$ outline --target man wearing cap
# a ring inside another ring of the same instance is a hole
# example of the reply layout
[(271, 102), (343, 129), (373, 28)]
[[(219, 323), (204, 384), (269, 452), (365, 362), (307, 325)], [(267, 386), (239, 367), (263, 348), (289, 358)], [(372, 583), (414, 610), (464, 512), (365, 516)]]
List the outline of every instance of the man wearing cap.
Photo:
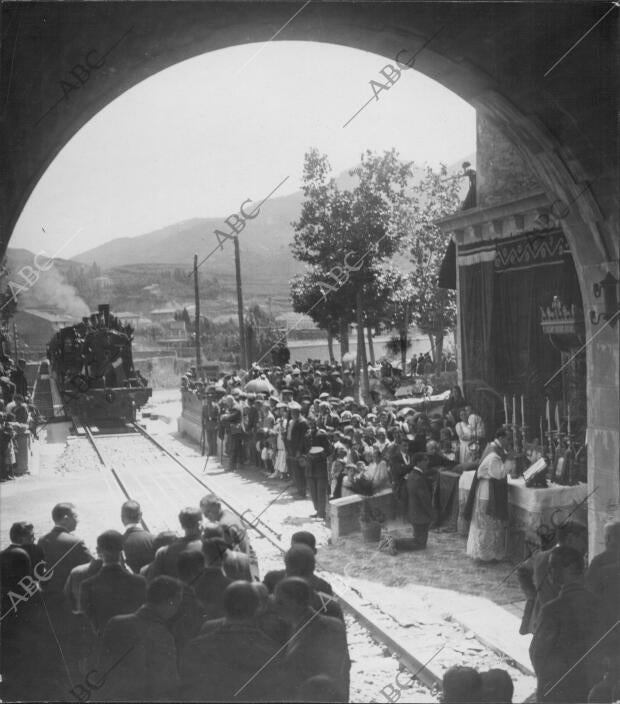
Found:
[(287, 423), (285, 437), (285, 444), (287, 452), (287, 460), (288, 472), (294, 479), (297, 491), (298, 498), (306, 498), (306, 479), (305, 468), (300, 464), (300, 460), (304, 447), (304, 442), (306, 434), (308, 430), (308, 424), (305, 418), (301, 414), (301, 407), (298, 403), (293, 401), (288, 406), (290, 413), (290, 418)]

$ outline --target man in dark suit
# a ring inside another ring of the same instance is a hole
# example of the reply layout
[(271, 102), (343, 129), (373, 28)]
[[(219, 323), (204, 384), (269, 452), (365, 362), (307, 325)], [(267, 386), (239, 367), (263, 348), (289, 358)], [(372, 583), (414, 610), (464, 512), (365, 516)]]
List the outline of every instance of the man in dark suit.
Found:
[(424, 453), (418, 453), (412, 457), (413, 469), (407, 476), (406, 481), (408, 496), (408, 502), (409, 520), (413, 527), (415, 545), (410, 549), (418, 550), (426, 548), (428, 536), (429, 527), (435, 518), (435, 513), (432, 503), (432, 484), (428, 475), (429, 469), (429, 463), (428, 456)]
[(180, 657), (181, 701), (280, 701), (284, 700), (281, 683), (282, 676), (274, 659), (279, 645), (256, 626), (255, 617), (259, 607), (259, 596), (249, 582), (236, 581), (226, 589), (224, 600), (225, 617), (219, 620), (204, 624), (202, 633), (188, 644)]
[(604, 551), (593, 557), (586, 574), (586, 583), (588, 588), (595, 594), (599, 593), (603, 583), (603, 570), (612, 565), (620, 566), (620, 519), (607, 523), (604, 528), (605, 546)]
[(534, 633), (543, 607), (547, 603), (559, 596), (560, 588), (559, 584), (552, 582), (549, 566), (549, 560), (554, 548), (560, 546), (570, 547), (578, 551), (583, 557), (587, 551), (588, 543), (587, 528), (584, 524), (574, 521), (566, 521), (556, 529), (557, 544), (551, 549), (534, 553), (517, 568), (517, 576), (521, 587), (529, 603), (524, 612), (520, 632), (521, 634)]
[(154, 536), (150, 533), (140, 524), (142, 517), (140, 503), (131, 500), (124, 502), (121, 508), (121, 520), (126, 529), (123, 538), (123, 549), (126, 562), (135, 574), (139, 574), (141, 568), (153, 561), (155, 555), (154, 542)]
[(157, 550), (153, 564), (151, 576), (167, 575), (178, 579), (178, 558), (181, 552), (188, 550), (198, 552), (202, 551), (201, 529), (202, 513), (198, 508), (188, 507), (181, 510), (178, 518), (185, 535), (172, 543)]
[(123, 547), (123, 537), (118, 531), (110, 530), (101, 534), (97, 540), (97, 552), (103, 564), (97, 574), (87, 579), (82, 583), (80, 593), (80, 605), (96, 633), (102, 632), (108, 621), (114, 616), (133, 613), (144, 603), (146, 592), (146, 582), (144, 577), (130, 573), (121, 564), (121, 555)]
[(413, 538), (395, 538), (389, 535), (385, 536), (378, 548), (395, 556), (399, 551), (418, 551), (426, 548), (427, 544), (429, 528), (431, 524), (435, 519), (435, 513), (432, 500), (432, 484), (428, 474), (428, 456), (424, 453), (416, 453), (412, 458), (412, 469), (405, 477), (405, 489), (407, 497), (407, 517), (413, 528)]
[(1, 600), (1, 611), (3, 616), (12, 610), (17, 610), (19, 602), (13, 605), (9, 596), (10, 592), (16, 593), (20, 595), (25, 591), (19, 582), (25, 578), (31, 576), (32, 572), (32, 567), (30, 558), (27, 552), (16, 542), (15, 535), (15, 527), (21, 524), (13, 524), (10, 534), (11, 540), (11, 544), (6, 548), (0, 552), (0, 576)]
[[(291, 536), (291, 549), (296, 545), (304, 545), (310, 548), (314, 556), (316, 556), (316, 539), (314, 535), (307, 531), (298, 531)], [(291, 574), (287, 574), (286, 568), (281, 570), (271, 570), (265, 574), (263, 581), (269, 592), (273, 593), (278, 582), (288, 576), (295, 576)], [(312, 575), (310, 581), (311, 586), (314, 590), (322, 592), (328, 595), (333, 595), (333, 590), (329, 582), (314, 574), (315, 563), (311, 570)]]
[(400, 515), (404, 518), (407, 518), (408, 512), (407, 504), (408, 496), (406, 488), (406, 477), (412, 469), (411, 459), (409, 453), (409, 442), (406, 437), (402, 437), (399, 442), (398, 446), (398, 450), (393, 453), (389, 462), (389, 469), (392, 485), (393, 493), (398, 506)]
[(288, 577), (277, 585), (275, 593), (276, 607), (281, 617), (289, 624), (290, 636), (287, 642), (284, 666), (290, 682), (289, 696), (295, 699), (302, 684), (310, 678), (318, 676), (327, 676), (335, 683), (339, 694), (337, 701), (345, 702), (349, 700), (350, 662), (345, 628), (342, 622), (311, 609), (311, 589), (306, 581), (298, 577)]
[(147, 587), (145, 604), (132, 614), (113, 617), (108, 623), (103, 633), (103, 658), (97, 673), (110, 673), (101, 679), (102, 687), (96, 694), (100, 701), (178, 701), (178, 674), (175, 641), (168, 624), (178, 611), (182, 597), (182, 587), (179, 581), (164, 575), (154, 579)]
[(300, 458), (304, 450), (305, 436), (308, 429), (308, 424), (305, 418), (301, 414), (301, 407), (299, 403), (293, 401), (289, 404), (290, 418), (287, 424), (285, 439), (285, 443), (287, 455), (287, 462), (289, 474), (293, 477), (297, 491), (297, 495), (305, 498), (306, 494), (306, 478), (305, 469), (300, 464)]
[(560, 595), (543, 606), (530, 647), (530, 655), (537, 677), (537, 702), (587, 702), (588, 692), (598, 679), (599, 674), (596, 661), (601, 653), (592, 647), (603, 633), (600, 603), (594, 594), (585, 589), (583, 582), (583, 556), (573, 548), (560, 546), (553, 549), (549, 558), (549, 569), (552, 582), (560, 587)]
[(54, 522), (54, 529), (39, 539), (38, 544), (43, 552), (49, 577), (43, 584), (46, 592), (56, 594), (62, 594), (65, 583), (70, 572), (77, 565), (88, 563), (94, 558), (82, 540), (72, 534), (78, 523), (78, 515), (73, 504), (69, 503), (59, 503), (52, 509), (52, 518)]
[(223, 564), (224, 556), (228, 548), (226, 542), (219, 538), (211, 538), (204, 541), (202, 548), (205, 564), (204, 568), (193, 584), (194, 591), (197, 597), (205, 605), (207, 617), (212, 620), (224, 616), (224, 594), (226, 589), (233, 581), (224, 575)]

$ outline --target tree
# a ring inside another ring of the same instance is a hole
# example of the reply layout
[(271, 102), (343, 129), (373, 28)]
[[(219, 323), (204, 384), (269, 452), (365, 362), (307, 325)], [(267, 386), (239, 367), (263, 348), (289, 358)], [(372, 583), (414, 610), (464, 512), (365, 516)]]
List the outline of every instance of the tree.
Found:
[(359, 367), (363, 383), (362, 397), (368, 399), (368, 375), (364, 337), (364, 288), (372, 282), (375, 267), (398, 252), (404, 232), (398, 225), (405, 218), (399, 212), (405, 205), (407, 181), (411, 174), (411, 164), (400, 162), (394, 149), (379, 156), (369, 151), (362, 154), (360, 166), (350, 171), (350, 175), (359, 177), (353, 190), (340, 190), (333, 179), (327, 180), (330, 167), (326, 156), (313, 149), (305, 157), (303, 180), (304, 199), (300, 219), (293, 223), (295, 234), (291, 248), (296, 258), (320, 269), (328, 274), (326, 289), (332, 293), (350, 285), (355, 294), (355, 309), (358, 332)]
[[(291, 297), (294, 311), (308, 315), (317, 325), (321, 329), (327, 332), (330, 362), (334, 362), (333, 343), (333, 338), (340, 335), (341, 347), (341, 355), (348, 351), (348, 327), (353, 319), (353, 309), (351, 303), (351, 288), (345, 285), (338, 295), (326, 295), (319, 285), (329, 277), (318, 267), (313, 267), (304, 274), (300, 274), (291, 280)], [(346, 332), (342, 334), (343, 323)]]
[(413, 266), (411, 281), (413, 289), (413, 321), (430, 339), (433, 359), (436, 363), (440, 362), (444, 337), (447, 331), (453, 329), (456, 323), (456, 300), (454, 291), (439, 288), (437, 281), (440, 267), (451, 235), (442, 233), (436, 221), (457, 211), (460, 205), (460, 185), (457, 179), (447, 178), (447, 170), (444, 164), (437, 173), (429, 166), (419, 184), (415, 187), (407, 209), (401, 212), (404, 219), (399, 225), (408, 232), (402, 243)]
[(246, 348), (248, 355), (248, 362), (250, 365), (253, 360), (260, 360), (276, 345), (278, 338), (276, 322), (274, 317), (265, 311), (256, 303), (245, 312), (245, 322)]
[(382, 320), (387, 327), (394, 328), (398, 331), (398, 337), (392, 338), (388, 344), (391, 352), (400, 354), (403, 375), (406, 370), (406, 354), (411, 345), (409, 337), (409, 330), (414, 314), (415, 307), (417, 303), (417, 295), (415, 277), (411, 271), (406, 273), (391, 264), (383, 264), (377, 272), (374, 285), (375, 311), (375, 316)]

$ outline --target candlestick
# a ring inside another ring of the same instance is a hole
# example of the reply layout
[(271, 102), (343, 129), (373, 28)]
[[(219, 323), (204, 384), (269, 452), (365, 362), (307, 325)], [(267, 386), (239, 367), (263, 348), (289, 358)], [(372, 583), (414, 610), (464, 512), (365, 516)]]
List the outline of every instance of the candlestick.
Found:
[(570, 407), (570, 403), (568, 403), (567, 408), (567, 433), (570, 438), (571, 430), (571, 418)]
[(557, 403), (555, 409), (555, 419), (556, 429), (559, 434), (560, 428), (560, 422), (559, 407), (559, 403)]
[(508, 412), (507, 399), (505, 394), (503, 397), (504, 410), (505, 416), (505, 424), (508, 425), (509, 421)]
[(521, 423), (523, 427), (525, 424), (524, 400), (524, 396), (522, 393), (520, 398), (521, 404)]
[(546, 411), (547, 429), (549, 433), (551, 430), (551, 423), (550, 406), (550, 402), (548, 398), (546, 400)]
[(540, 445), (543, 450), (543, 454), (544, 452), (544, 445), (543, 424), (543, 419), (541, 415), (540, 418)]
[(513, 395), (512, 400), (512, 424), (516, 426), (516, 396)]

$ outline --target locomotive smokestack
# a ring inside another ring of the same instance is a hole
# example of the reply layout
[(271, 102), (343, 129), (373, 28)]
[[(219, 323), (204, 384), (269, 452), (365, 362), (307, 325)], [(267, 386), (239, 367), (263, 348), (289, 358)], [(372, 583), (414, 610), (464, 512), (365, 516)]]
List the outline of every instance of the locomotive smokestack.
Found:
[(105, 322), (105, 325), (108, 326), (109, 324), (110, 309), (110, 305), (108, 304), (100, 304), (98, 307), (98, 311), (100, 315), (102, 315)]

